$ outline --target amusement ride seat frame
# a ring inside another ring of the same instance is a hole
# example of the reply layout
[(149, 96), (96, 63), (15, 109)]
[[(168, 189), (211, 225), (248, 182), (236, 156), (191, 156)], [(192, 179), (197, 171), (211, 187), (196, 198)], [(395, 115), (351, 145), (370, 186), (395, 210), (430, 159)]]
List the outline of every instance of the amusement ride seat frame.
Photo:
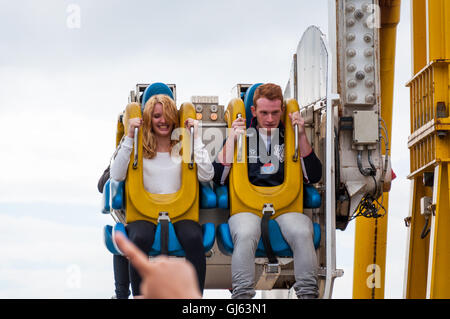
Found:
[[(196, 164), (192, 165), (190, 157), (191, 150), (190, 139), (187, 131), (183, 127), (185, 121), (189, 118), (195, 119), (195, 107), (190, 103), (184, 103), (179, 110), (180, 118), (181, 144), (183, 152), (181, 165), (182, 169), (181, 185), (179, 190), (175, 193), (171, 194), (151, 194), (145, 190), (143, 182), (143, 157), (142, 130), (139, 130), (138, 139), (138, 149), (137, 168), (133, 167), (133, 158), (130, 160), (125, 188), (126, 198), (126, 219), (127, 223), (138, 220), (146, 220), (157, 224), (158, 217), (160, 212), (168, 212), (172, 222), (188, 219), (199, 222), (199, 187), (197, 177)], [(142, 118), (141, 107), (138, 103), (130, 103), (125, 110), (124, 121), (125, 134), (128, 134), (128, 120), (137, 117)]]
[[(243, 135), (241, 149), (243, 160), (238, 161), (238, 151), (239, 146), (235, 148), (233, 167), (230, 172), (229, 197), (230, 195), (230, 216), (243, 212), (250, 212), (262, 217), (263, 204), (272, 203), (275, 210), (275, 212), (271, 218), (275, 218), (284, 213), (289, 212), (303, 212), (303, 177), (300, 160), (294, 161), (294, 156), (296, 148), (294, 144), (294, 130), (291, 124), (288, 114), (299, 110), (297, 100), (291, 99), (286, 102), (284, 115), (285, 135), (285, 172), (284, 181), (280, 186), (264, 187), (252, 185), (246, 176), (248, 176), (247, 157), (247, 151), (245, 135)], [(239, 113), (245, 120), (245, 107), (242, 99), (234, 98), (229, 104), (225, 116), (229, 128), (232, 122), (237, 118)]]

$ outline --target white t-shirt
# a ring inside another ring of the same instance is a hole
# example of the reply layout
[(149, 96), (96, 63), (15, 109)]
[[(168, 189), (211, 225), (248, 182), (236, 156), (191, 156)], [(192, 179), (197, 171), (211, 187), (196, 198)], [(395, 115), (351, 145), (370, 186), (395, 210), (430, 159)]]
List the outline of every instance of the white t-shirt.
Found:
[(179, 161), (172, 160), (169, 152), (158, 152), (153, 159), (143, 159), (144, 188), (150, 193), (155, 194), (169, 194), (177, 192), (180, 188), (181, 180), (181, 162)]
[[(181, 158), (178, 156), (173, 157), (167, 152), (158, 152), (156, 156), (152, 159), (143, 159), (143, 175), (144, 187), (149, 193), (156, 194), (169, 194), (177, 192), (180, 188), (181, 184)], [(111, 178), (117, 181), (123, 181), (126, 177), (131, 153), (133, 149), (133, 138), (126, 136), (121, 146), (111, 167), (110, 172)], [(194, 139), (194, 160), (197, 165), (197, 174), (199, 182), (208, 182), (214, 177), (214, 169), (207, 152), (200, 138)]]

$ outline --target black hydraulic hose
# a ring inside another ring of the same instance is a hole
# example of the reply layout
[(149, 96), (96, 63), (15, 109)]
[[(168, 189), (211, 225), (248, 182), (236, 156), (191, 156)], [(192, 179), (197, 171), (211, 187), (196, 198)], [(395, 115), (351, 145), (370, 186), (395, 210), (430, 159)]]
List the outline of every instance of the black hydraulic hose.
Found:
[(421, 239), (423, 239), (429, 234), (430, 230), (430, 228), (428, 228), (429, 220), (429, 219), (430, 218), (426, 217), (425, 225), (424, 226), (421, 233)]
[(357, 158), (357, 162), (358, 168), (360, 172), (363, 176), (371, 176), (375, 175), (376, 170), (373, 170), (373, 168), (363, 168), (362, 165), (362, 151), (358, 151)]
[(335, 133), (335, 173), (336, 171), (335, 180), (335, 192), (338, 192), (340, 184), (340, 166), (339, 147), (340, 146), (339, 143), (340, 143), (339, 138), (339, 134), (337, 130), (337, 128), (334, 129)]
[(371, 156), (371, 150), (368, 150), (368, 161), (372, 170), (372, 174), (375, 175), (376, 170), (375, 166), (372, 161)]

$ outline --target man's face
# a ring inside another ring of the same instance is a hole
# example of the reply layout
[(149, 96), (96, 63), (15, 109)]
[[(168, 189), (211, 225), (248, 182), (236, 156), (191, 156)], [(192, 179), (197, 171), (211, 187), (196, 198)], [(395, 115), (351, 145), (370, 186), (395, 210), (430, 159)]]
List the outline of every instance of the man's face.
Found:
[(282, 114), (282, 100), (270, 100), (264, 97), (256, 99), (256, 108), (252, 105), (251, 109), (253, 116), (257, 118), (258, 124), (258, 128), (263, 128), (270, 129), (277, 128), (280, 122)]

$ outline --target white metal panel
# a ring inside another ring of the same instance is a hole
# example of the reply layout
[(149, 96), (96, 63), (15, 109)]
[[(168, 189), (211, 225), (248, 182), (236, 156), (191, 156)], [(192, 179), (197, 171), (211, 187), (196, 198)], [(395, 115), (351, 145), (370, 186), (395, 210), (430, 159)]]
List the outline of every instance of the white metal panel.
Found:
[(327, 82), (327, 51), (324, 43), (322, 40), (323, 34), (319, 28), (315, 26), (310, 26), (303, 35), (298, 45), (296, 53), (297, 59), (297, 74), (298, 82), (297, 95), (300, 108), (306, 107), (326, 98)]

